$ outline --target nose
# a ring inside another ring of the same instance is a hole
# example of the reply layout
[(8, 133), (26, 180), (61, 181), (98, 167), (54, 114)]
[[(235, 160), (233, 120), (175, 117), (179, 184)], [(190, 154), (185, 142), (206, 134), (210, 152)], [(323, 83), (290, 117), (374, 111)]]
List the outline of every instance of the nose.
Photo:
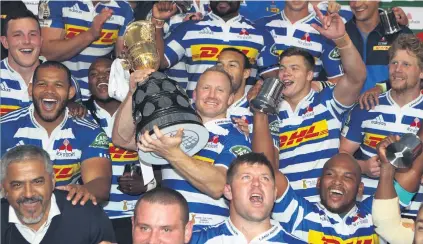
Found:
[(159, 232), (161, 231), (157, 230), (154, 230), (154, 228), (151, 232), (149, 240), (149, 242), (147, 243), (152, 244), (159, 244), (160, 242), (160, 234)]
[(283, 69), (285, 70), (280, 70), (279, 73), (279, 78), (282, 80), (284, 80), (290, 77), (291, 76), (291, 72), (289, 71), (287, 70), (289, 69)]
[(29, 198), (33, 196), (33, 190), (31, 184), (25, 184), (24, 189), (24, 197)]
[(261, 183), (259, 177), (253, 177), (252, 181), (252, 185), (258, 187), (262, 184)]
[(31, 42), (31, 38), (29, 34), (28, 35), (24, 35), (23, 42), (23, 43), (28, 44)]

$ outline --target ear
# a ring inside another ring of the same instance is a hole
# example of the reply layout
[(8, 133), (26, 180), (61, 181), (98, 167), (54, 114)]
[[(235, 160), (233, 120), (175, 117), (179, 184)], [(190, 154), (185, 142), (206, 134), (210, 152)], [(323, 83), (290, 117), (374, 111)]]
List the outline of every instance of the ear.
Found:
[(361, 181), (358, 188), (357, 196), (361, 198), (363, 196), (364, 190), (364, 185)]
[(315, 71), (311, 70), (307, 72), (307, 76), (306, 77), (307, 81), (312, 81), (314, 77), (314, 72)]
[[(423, 80), (423, 69), (422, 69), (419, 76), (420, 78), (420, 80)], [(421, 82), (422, 82), (423, 81), (421, 81)]]
[(31, 98), (32, 96), (33, 82), (30, 82), (28, 86), (28, 93)]
[(243, 78), (245, 79), (249, 78), (251, 73), (251, 69), (245, 69), (243, 72)]
[(223, 193), (226, 199), (228, 199), (230, 202), (232, 199), (232, 193), (231, 186), (229, 184), (225, 184), (224, 191)]
[(234, 94), (232, 93), (229, 97), (228, 102), (228, 106), (232, 105), (232, 104), (234, 101)]
[(3, 46), (7, 49), (9, 49), (7, 40), (5, 36), (1, 36), (0, 39)]
[(55, 174), (53, 173), (51, 174), (52, 180), (52, 184), (53, 188), (52, 191), (54, 191), (55, 187), (56, 180), (55, 179)]
[(69, 101), (71, 99), (75, 96), (76, 91), (74, 86), (72, 84), (69, 89), (68, 96)]
[(278, 194), (278, 190), (276, 186), (275, 185), (274, 196), (274, 201), (276, 201)]
[(320, 189), (321, 179), (321, 177), (320, 177), (317, 179), (316, 188)]
[(193, 227), (193, 223), (192, 221), (188, 221), (188, 222), (185, 227), (184, 239), (184, 243), (189, 243), (191, 239), (192, 235)]
[(196, 101), (196, 95), (197, 89), (194, 89), (192, 96), (192, 100), (193, 100), (195, 104)]

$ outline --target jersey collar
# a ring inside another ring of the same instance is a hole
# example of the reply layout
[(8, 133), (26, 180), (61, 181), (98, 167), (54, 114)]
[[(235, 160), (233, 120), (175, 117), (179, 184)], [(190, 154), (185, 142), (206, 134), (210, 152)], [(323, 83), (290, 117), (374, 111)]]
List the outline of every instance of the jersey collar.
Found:
[(238, 22), (242, 19), (242, 16), (239, 14), (231, 19), (225, 22), (223, 19), (212, 12), (211, 11), (208, 15), (212, 21), (220, 22), (221, 23), (225, 24), (229, 24), (229, 25), (233, 23)]
[(397, 107), (401, 109), (406, 108), (411, 108), (415, 106), (416, 105), (421, 103), (423, 99), (423, 95), (422, 92), (420, 92), (418, 97), (415, 99), (406, 104), (402, 107), (399, 106), (392, 97), (391, 93), (392, 89), (391, 88), (388, 92), (387, 90), (387, 96), (386, 96), (388, 101), (392, 106)]
[(310, 20), (314, 18), (315, 18), (316, 14), (314, 12), (308, 13), (310, 14), (305, 17), (299, 20), (294, 23), (291, 23), (291, 22), (285, 14), (284, 10), (281, 11), (281, 16), (282, 20), (287, 21), (289, 25), (301, 24), (305, 23), (305, 24)]
[[(274, 220), (270, 220), (272, 227), (268, 230), (253, 238), (250, 243), (251, 243), (255, 241), (260, 241), (260, 242), (268, 240), (275, 236), (278, 232), (282, 230), (282, 228), (278, 222)], [(226, 226), (233, 236), (242, 237), (240, 238), (246, 239), (243, 233), (236, 228), (231, 221), (229, 216), (229, 218), (225, 221)]]
[(287, 101), (283, 99), (279, 106), (280, 109), (278, 110), (284, 110), (289, 111), (289, 114), (293, 114), (298, 115), (299, 111), (303, 108), (307, 107), (311, 101), (311, 100), (314, 96), (316, 92), (312, 89), (310, 89), (310, 92), (300, 101), (295, 109), (295, 111), (292, 111), (291, 107)]

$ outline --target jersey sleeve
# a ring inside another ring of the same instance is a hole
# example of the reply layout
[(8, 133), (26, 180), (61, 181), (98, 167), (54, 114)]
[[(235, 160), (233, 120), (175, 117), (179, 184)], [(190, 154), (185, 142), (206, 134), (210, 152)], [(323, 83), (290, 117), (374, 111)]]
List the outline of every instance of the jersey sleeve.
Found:
[(130, 4), (127, 4), (123, 6), (124, 14), (123, 12), (124, 18), (124, 23), (121, 27), (119, 31), (118, 36), (121, 37), (123, 36), (126, 29), (126, 28), (130, 22), (134, 20), (134, 14), (132, 8), (128, 5)]
[(280, 198), (275, 201), (275, 203), (272, 214), (272, 218), (280, 223), (285, 230), (291, 234), (296, 231), (307, 231), (307, 229), (303, 229), (303, 221), (305, 216), (312, 212), (314, 205), (300, 196), (298, 196), (292, 188), (288, 182), (288, 186), (285, 192)]
[(44, 1), (44, 0), (39, 3), (39, 19), (40, 25), (41, 27), (45, 27), (56, 28), (65, 29), (64, 20), (62, 12), (62, 7), (63, 9), (65, 1)]
[(168, 62), (170, 67), (174, 66), (177, 63), (184, 57), (186, 49), (186, 43), (187, 42), (183, 41), (183, 38), (186, 33), (187, 28), (187, 24), (189, 22), (183, 23), (176, 27), (164, 41), (164, 55)]
[(223, 143), (223, 149), (217, 157), (214, 164), (216, 166), (224, 166), (222, 167), (228, 168), (231, 163), (236, 157), (252, 152), (251, 148), (251, 144), (245, 136), (238, 132), (240, 134), (238, 135), (233, 135), (231, 132), (230, 134), (226, 136), (225, 140)]
[(333, 42), (333, 41), (325, 39), (324, 37), (323, 46), (323, 50), (321, 58), (322, 60), (323, 68), (325, 69), (327, 76), (327, 78), (334, 78), (340, 76), (344, 74), (339, 50)]
[(341, 135), (347, 139), (361, 144), (363, 141), (363, 127), (362, 129), (363, 115), (359, 112), (361, 112), (361, 110), (359, 106), (355, 106), (349, 113), (342, 130)]
[(267, 31), (263, 30), (263, 37), (264, 45), (257, 58), (257, 61), (258, 71), (260, 75), (278, 69), (278, 57), (276, 53), (274, 53), (275, 49), (275, 43), (273, 38), (271, 34)]
[(352, 108), (353, 106), (354, 105), (348, 106), (346, 106), (342, 104), (338, 101), (337, 100), (334, 95), (334, 91), (335, 87), (326, 87), (320, 92), (318, 96), (319, 102), (329, 109), (329, 110), (335, 118), (336, 118), (340, 121), (342, 121), (345, 112)]
[(85, 148), (82, 149), (81, 162), (82, 162), (90, 158), (101, 157), (102, 157), (110, 159), (109, 150), (109, 146), (110, 140), (106, 133), (101, 129), (97, 126), (96, 128), (88, 133), (88, 132), (83, 135), (84, 137), (85, 135), (86, 144)]

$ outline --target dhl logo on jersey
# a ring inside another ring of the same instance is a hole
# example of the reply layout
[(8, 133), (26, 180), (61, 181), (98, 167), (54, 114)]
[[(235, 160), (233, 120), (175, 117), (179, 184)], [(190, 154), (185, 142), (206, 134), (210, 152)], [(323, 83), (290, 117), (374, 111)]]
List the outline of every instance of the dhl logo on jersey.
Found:
[[(118, 30), (112, 30), (102, 29), (99, 39), (92, 43), (95, 44), (108, 45), (113, 44), (115, 43), (118, 37)], [(90, 28), (74, 25), (66, 24), (65, 26), (66, 34), (65, 39), (69, 39), (73, 38), (83, 32), (87, 31)]]
[(210, 44), (208, 45), (192, 45), (191, 47), (192, 59), (194, 61), (214, 61), (214, 62), (218, 60), (218, 56), (223, 49), (226, 48), (231, 47), (236, 48), (242, 51), (249, 59), (251, 64), (255, 63), (258, 54), (258, 50), (253, 48), (242, 46), (219, 45), (214, 45)]
[(138, 156), (137, 152), (133, 151), (129, 151), (121, 148), (115, 147), (111, 142), (109, 145), (109, 151), (111, 158), (112, 161), (119, 162), (138, 161)]
[(369, 133), (365, 133), (364, 138), (364, 145), (368, 146), (374, 149), (376, 149), (377, 144), (381, 141), (386, 137), (385, 135), (381, 135)]
[(55, 176), (55, 178), (57, 182), (64, 181), (71, 179), (72, 177), (80, 172), (80, 167), (81, 169), (80, 163), (75, 163), (77, 164), (61, 165), (55, 165), (54, 164), (53, 169)]
[(20, 106), (6, 105), (0, 105), (0, 116), (2, 116), (8, 113), (16, 110), (20, 108)]
[(322, 232), (321, 232), (310, 230), (309, 233), (308, 239), (308, 243), (313, 244), (379, 244), (379, 239), (377, 235), (378, 234), (375, 234), (367, 236), (363, 236), (352, 238), (345, 240), (342, 239), (338, 237), (329, 235), (326, 235)]
[(280, 149), (286, 149), (290, 148), (295, 147), (305, 142), (322, 138), (327, 137), (329, 133), (328, 131), (327, 120), (322, 120), (312, 124), (312, 125), (299, 128), (297, 130), (285, 132), (279, 135), (280, 143)]

